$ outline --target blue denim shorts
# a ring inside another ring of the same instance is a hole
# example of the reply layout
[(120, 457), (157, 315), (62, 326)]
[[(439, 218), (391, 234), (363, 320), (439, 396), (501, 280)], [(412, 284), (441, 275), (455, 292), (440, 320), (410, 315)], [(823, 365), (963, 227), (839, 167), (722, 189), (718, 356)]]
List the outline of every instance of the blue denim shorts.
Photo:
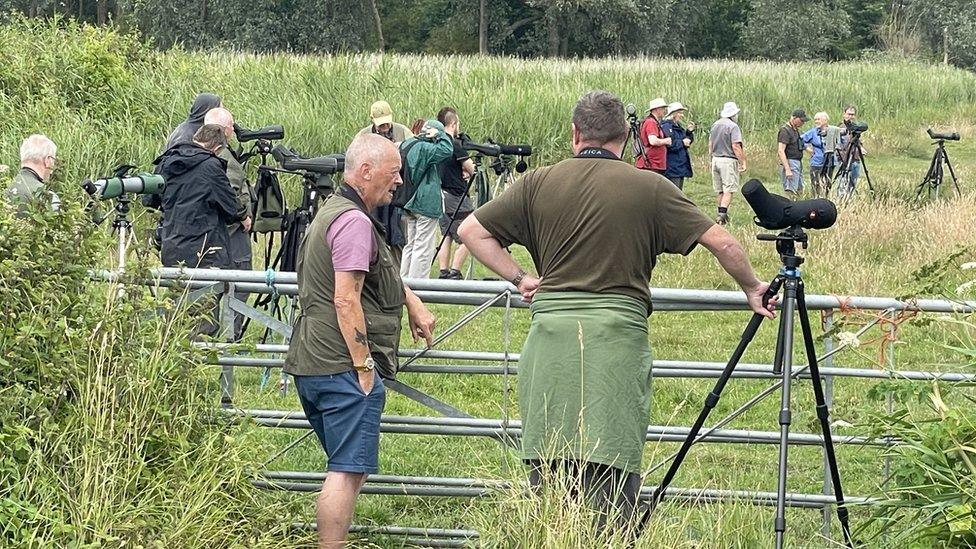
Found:
[(295, 376), (295, 385), (302, 407), (328, 458), (327, 471), (374, 474), (378, 472), (379, 434), (381, 417), (386, 398), (385, 388), (380, 376), (376, 373), (374, 386), (368, 395), (364, 394), (354, 370), (338, 374), (315, 376)]
[(786, 179), (785, 170), (781, 165), (780, 170), (781, 181), (783, 185), (784, 191), (791, 191), (795, 193), (799, 193), (803, 191), (802, 160), (788, 160), (792, 174), (792, 177)]

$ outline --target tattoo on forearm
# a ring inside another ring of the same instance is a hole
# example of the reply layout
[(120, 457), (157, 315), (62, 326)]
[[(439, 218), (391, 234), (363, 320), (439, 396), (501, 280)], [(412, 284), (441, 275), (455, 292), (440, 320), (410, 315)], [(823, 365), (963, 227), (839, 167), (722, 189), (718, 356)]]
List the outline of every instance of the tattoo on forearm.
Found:
[(361, 331), (357, 328), (355, 328), (355, 341), (360, 344), (364, 346), (368, 346), (368, 342), (366, 334)]

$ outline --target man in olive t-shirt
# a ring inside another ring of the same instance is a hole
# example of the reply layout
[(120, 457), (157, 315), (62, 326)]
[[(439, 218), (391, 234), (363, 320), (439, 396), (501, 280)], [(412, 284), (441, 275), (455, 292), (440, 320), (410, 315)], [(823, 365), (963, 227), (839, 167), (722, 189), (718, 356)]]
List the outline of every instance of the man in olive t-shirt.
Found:
[[(530, 480), (536, 486), (549, 474), (567, 474), (582, 481), (582, 488), (600, 511), (597, 528), (603, 531), (608, 511), (617, 511), (625, 528), (636, 514), (640, 485), (640, 461), (650, 413), (651, 356), (646, 325), (651, 303), (648, 284), (657, 256), (662, 253), (688, 254), (700, 242), (714, 255), (745, 291), (751, 308), (767, 317), (773, 314), (761, 302), (767, 286), (756, 277), (741, 246), (725, 229), (712, 223), (685, 195), (661, 175), (636, 168), (620, 160), (628, 132), (622, 101), (608, 92), (596, 91), (584, 95), (574, 108), (572, 129), (574, 157), (530, 173), (493, 201), (475, 211), (461, 226), (460, 237), (475, 257), (516, 286), (526, 301), (532, 301), (532, 322), (519, 363), (519, 403), (522, 420), (522, 458), (531, 465)], [(527, 247), (539, 276), (528, 275), (503, 248), (516, 243)]]

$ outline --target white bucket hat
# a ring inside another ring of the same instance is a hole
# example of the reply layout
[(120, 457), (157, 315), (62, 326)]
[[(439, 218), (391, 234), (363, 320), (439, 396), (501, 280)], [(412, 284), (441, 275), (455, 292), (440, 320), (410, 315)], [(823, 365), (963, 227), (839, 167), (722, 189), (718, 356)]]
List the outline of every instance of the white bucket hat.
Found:
[(734, 116), (740, 112), (740, 110), (737, 106), (735, 102), (729, 102), (725, 103), (720, 113), (720, 117), (725, 118), (730, 118)]
[(652, 100), (649, 104), (648, 111), (652, 111), (658, 108), (667, 107), (667, 102), (662, 98), (657, 98)]
[(668, 105), (666, 116), (670, 116), (679, 111), (686, 111), (687, 109), (679, 102), (675, 102)]

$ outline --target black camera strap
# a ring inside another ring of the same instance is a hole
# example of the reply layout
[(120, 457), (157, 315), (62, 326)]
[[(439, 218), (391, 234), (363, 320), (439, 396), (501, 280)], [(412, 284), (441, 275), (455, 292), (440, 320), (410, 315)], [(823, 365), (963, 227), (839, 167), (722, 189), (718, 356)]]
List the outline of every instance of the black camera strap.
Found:
[(588, 147), (581, 150), (574, 158), (594, 158), (614, 160), (622, 160), (617, 155), (608, 150), (597, 147)]

